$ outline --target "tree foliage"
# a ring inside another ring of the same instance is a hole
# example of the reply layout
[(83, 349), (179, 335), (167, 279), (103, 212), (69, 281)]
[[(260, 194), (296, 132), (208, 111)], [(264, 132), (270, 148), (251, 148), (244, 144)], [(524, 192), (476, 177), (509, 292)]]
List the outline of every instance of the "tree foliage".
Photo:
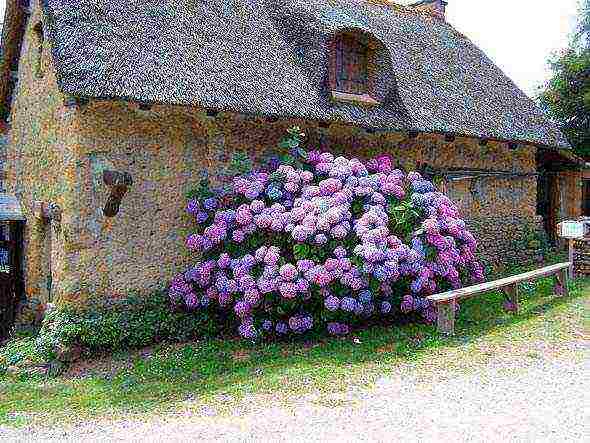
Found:
[(575, 152), (582, 157), (590, 160), (590, 0), (582, 0), (580, 4), (578, 25), (576, 31), (568, 48), (552, 56), (549, 61), (553, 75), (539, 95), (541, 105), (560, 126), (574, 148)]

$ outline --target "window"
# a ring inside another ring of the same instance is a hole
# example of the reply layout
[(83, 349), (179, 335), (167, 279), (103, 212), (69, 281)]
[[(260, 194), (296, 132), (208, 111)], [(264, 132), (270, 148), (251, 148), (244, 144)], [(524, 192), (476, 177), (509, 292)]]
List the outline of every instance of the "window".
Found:
[(335, 54), (336, 62), (336, 90), (345, 93), (361, 95), (367, 93), (367, 86), (368, 74), (367, 70), (368, 54), (367, 44), (358, 37), (353, 35), (340, 35), (336, 42)]
[(43, 65), (43, 58), (44, 36), (43, 24), (40, 22), (35, 25), (33, 29), (35, 37), (36, 52), (35, 56), (34, 67), (34, 73), (37, 78), (43, 78), (44, 74)]
[(371, 65), (375, 56), (375, 48), (367, 35), (360, 33), (347, 33), (338, 34), (333, 41), (330, 57), (331, 66), (330, 73), (330, 82), (332, 98), (337, 101), (346, 101), (369, 105), (380, 104), (372, 96), (372, 87), (373, 83)]

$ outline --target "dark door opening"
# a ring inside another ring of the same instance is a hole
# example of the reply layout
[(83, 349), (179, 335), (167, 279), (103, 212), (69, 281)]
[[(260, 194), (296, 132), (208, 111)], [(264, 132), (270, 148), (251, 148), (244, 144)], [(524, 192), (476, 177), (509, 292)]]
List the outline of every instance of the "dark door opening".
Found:
[(7, 338), (14, 324), (17, 310), (17, 306), (23, 293), (22, 255), (23, 239), (23, 231), (24, 223), (19, 221), (11, 221), (9, 222), (0, 222), (0, 342)]
[(544, 171), (538, 178), (537, 185), (537, 214), (543, 217), (544, 228), (549, 240), (553, 244), (557, 243), (558, 238), (557, 231), (558, 217), (560, 205), (559, 198), (559, 181), (556, 173)]

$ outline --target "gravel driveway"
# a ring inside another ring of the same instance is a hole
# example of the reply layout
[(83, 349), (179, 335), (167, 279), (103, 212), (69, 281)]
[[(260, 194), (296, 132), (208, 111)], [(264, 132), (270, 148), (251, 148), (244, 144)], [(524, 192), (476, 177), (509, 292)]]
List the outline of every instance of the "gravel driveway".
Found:
[(590, 441), (590, 352), (587, 348), (576, 353), (576, 358), (509, 360), (476, 368), (469, 374), (446, 373), (435, 378), (406, 371), (401, 375), (380, 379), (374, 389), (352, 391), (346, 394), (300, 397), (287, 406), (260, 405), (245, 413), (237, 410), (230, 416), (214, 416), (193, 415), (159, 418), (148, 422), (122, 421), (94, 423), (68, 430), (55, 430), (38, 433), (0, 429), (0, 437), (5, 441), (197, 441), (211, 440), (232, 441), (530, 441)]

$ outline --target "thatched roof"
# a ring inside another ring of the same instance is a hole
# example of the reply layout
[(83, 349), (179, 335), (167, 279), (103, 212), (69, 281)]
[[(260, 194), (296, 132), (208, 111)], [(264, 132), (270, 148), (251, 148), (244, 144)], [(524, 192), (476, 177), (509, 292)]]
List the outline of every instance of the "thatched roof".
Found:
[[(374, 129), (448, 133), (511, 141), (520, 141), (548, 147), (570, 147), (564, 137), (527, 96), (471, 42), (444, 21), (400, 7), (359, 0), (43, 0), (48, 34), (52, 44), (59, 85), (65, 93), (87, 97), (185, 105), (281, 117), (298, 117), (330, 121), (341, 121)], [(383, 60), (382, 105), (374, 108), (365, 108), (352, 104), (336, 104), (330, 100), (328, 88), (328, 41), (338, 32), (349, 29), (366, 32), (384, 45), (391, 60)]]

